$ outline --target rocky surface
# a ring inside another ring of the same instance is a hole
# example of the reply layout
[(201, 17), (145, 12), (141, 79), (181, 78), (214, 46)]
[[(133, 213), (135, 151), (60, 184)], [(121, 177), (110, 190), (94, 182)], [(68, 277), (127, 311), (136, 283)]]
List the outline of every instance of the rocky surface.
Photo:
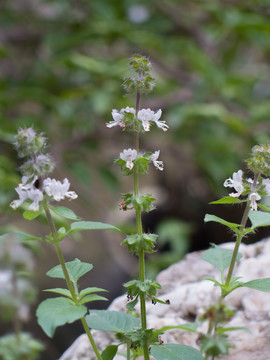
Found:
[[(182, 324), (194, 320), (204, 307), (213, 304), (219, 295), (219, 289), (214, 287), (212, 283), (201, 279), (206, 276), (212, 276), (219, 280), (219, 273), (213, 266), (200, 259), (201, 252), (195, 252), (187, 255), (184, 260), (169, 267), (158, 275), (157, 281), (163, 285), (158, 297), (163, 300), (169, 299), (171, 304), (165, 307), (161, 304), (152, 305), (151, 303), (147, 303), (148, 327), (159, 328), (166, 325)], [(235, 346), (230, 351), (230, 355), (219, 358), (223, 360), (265, 360), (270, 359), (270, 293), (265, 293), (245, 288), (236, 290), (227, 297), (227, 304), (234, 307), (236, 314), (227, 326), (234, 326), (248, 327), (250, 332), (242, 330), (231, 332), (229, 336), (231, 343)], [(235, 276), (241, 276), (241, 281), (248, 281), (253, 279), (270, 277), (270, 238), (256, 244), (250, 245), (241, 245), (240, 250), (243, 256), (235, 271)], [(90, 348), (86, 335), (81, 335), (62, 356), (59, 360), (96, 360)], [(171, 330), (162, 335), (163, 343), (180, 343), (196, 347), (197, 334), (179, 330)], [(102, 349), (115, 341), (112, 334), (92, 331), (98, 347)], [(125, 311), (126, 296), (118, 297), (110, 306), (109, 310)], [(233, 243), (223, 245), (227, 248), (233, 248)], [(123, 356), (116, 356), (114, 360), (124, 360)], [(199, 329), (204, 331), (203, 327)]]

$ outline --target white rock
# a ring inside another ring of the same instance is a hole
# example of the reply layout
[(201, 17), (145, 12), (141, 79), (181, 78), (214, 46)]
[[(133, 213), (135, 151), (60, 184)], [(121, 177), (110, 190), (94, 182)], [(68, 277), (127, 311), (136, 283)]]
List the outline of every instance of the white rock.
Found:
[[(201, 252), (195, 252), (187, 255), (184, 260), (169, 267), (158, 275), (157, 280), (163, 286), (158, 297), (163, 300), (170, 299), (170, 305), (155, 304), (147, 303), (148, 327), (160, 328), (169, 325), (179, 325), (193, 320), (207, 306), (213, 304), (219, 295), (219, 289), (210, 282), (201, 279), (206, 276), (210, 276), (219, 279), (219, 274), (213, 266), (200, 259)], [(229, 356), (222, 356), (219, 360), (265, 360), (270, 359), (270, 293), (264, 293), (246, 288), (236, 290), (226, 298), (227, 304), (234, 307), (236, 312), (232, 320), (228, 323), (228, 327), (249, 327), (250, 332), (242, 330), (229, 332), (229, 338), (234, 347), (230, 352)], [(241, 245), (240, 252), (244, 255), (239, 262), (234, 275), (242, 277), (240, 281), (249, 281), (254, 279), (270, 277), (270, 238), (259, 243), (251, 245)], [(62, 356), (59, 360), (95, 360), (95, 357), (89, 347), (87, 336), (82, 334)], [(197, 335), (192, 333), (180, 330), (168, 330), (162, 337), (163, 343), (181, 343), (198, 348), (196, 343)], [(97, 345), (100, 349), (104, 349), (107, 345), (115, 342), (113, 334), (92, 331)], [(114, 300), (108, 310), (125, 311), (126, 297), (122, 296)], [(233, 243), (223, 245), (227, 248), (233, 248)], [(124, 360), (122, 356), (117, 355), (114, 360)], [(205, 331), (206, 323), (199, 330)]]

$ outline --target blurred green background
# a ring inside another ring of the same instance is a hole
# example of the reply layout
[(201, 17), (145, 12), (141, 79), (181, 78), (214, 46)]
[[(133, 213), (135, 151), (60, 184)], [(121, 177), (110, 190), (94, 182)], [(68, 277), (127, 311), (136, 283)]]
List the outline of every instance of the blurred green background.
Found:
[[(162, 119), (171, 127), (167, 133), (155, 129), (141, 138), (142, 149), (153, 151), (161, 149), (160, 158), (166, 164), (163, 173), (149, 170), (149, 176), (141, 181), (142, 189), (157, 196), (157, 210), (144, 217), (145, 230), (159, 232), (161, 254), (152, 255), (148, 269), (152, 274), (182, 257), (186, 251), (204, 248), (211, 242), (228, 241), (228, 235), (211, 225), (204, 226), (203, 218), (206, 211), (236, 220), (230, 208), (208, 207), (208, 202), (228, 193), (222, 184), (235, 171), (244, 166), (243, 159), (248, 158), (252, 145), (269, 142), (270, 85), (270, 0), (142, 0), (0, 0), (0, 234), (16, 227), (32, 233), (46, 235), (48, 231), (44, 223), (39, 224), (23, 220), (19, 211), (15, 212), (8, 205), (16, 196), (14, 188), (20, 180), (18, 168), (20, 163), (12, 146), (13, 137), (19, 127), (33, 126), (37, 131), (43, 131), (49, 139), (50, 150), (57, 163), (53, 176), (59, 179), (68, 178), (80, 198), (69, 205), (76, 213), (87, 220), (110, 222), (116, 225), (130, 222), (125, 229), (132, 232), (133, 214), (120, 214), (117, 208), (121, 193), (132, 190), (130, 179), (122, 177), (118, 168), (112, 164), (122, 149), (132, 147), (132, 138), (118, 129), (107, 129), (105, 123), (111, 120), (111, 110), (135, 105), (134, 97), (126, 96), (120, 84), (128, 73), (128, 60), (136, 52), (151, 58), (156, 85), (154, 92), (141, 100), (143, 108), (163, 109)], [(109, 288), (111, 299), (121, 293), (121, 283), (136, 271), (136, 261), (118, 246), (122, 239), (114, 234), (96, 232), (62, 244), (67, 260), (77, 257), (94, 264), (93, 276), (85, 280), (95, 286)], [(40, 289), (51, 287), (51, 281), (43, 274), (58, 261), (51, 248), (45, 246), (39, 253), (35, 282)], [(54, 342), (44, 337), (48, 350), (45, 359), (56, 359), (81, 330), (78, 326), (74, 334), (57, 332)], [(37, 337), (43, 337), (42, 331), (36, 326), (34, 330)]]

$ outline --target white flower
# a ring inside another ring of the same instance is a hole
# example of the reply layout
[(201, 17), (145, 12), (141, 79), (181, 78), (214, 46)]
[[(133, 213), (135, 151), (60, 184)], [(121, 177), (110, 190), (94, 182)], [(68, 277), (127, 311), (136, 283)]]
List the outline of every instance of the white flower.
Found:
[(264, 179), (263, 178), (262, 183), (264, 186), (265, 192), (266, 190), (267, 195), (270, 195), (270, 179)]
[(248, 198), (250, 198), (248, 199), (252, 201), (251, 202), (250, 206), (251, 210), (256, 211), (257, 211), (257, 203), (256, 201), (261, 199), (261, 196), (256, 192), (254, 192), (250, 194)]
[(66, 197), (70, 199), (75, 199), (79, 196), (73, 191), (68, 191), (70, 186), (69, 180), (65, 178), (61, 184), (61, 182), (54, 179), (48, 178), (44, 180), (44, 189), (47, 195), (52, 197), (57, 201), (63, 200)]
[(170, 128), (169, 127), (165, 122), (166, 121), (159, 121), (160, 117), (161, 117), (162, 111), (159, 109), (155, 115), (152, 121), (154, 121), (156, 125), (164, 131), (166, 131)]
[(150, 156), (150, 158), (156, 168), (162, 171), (164, 167), (163, 161), (157, 161), (158, 158), (160, 153), (160, 150), (156, 151)]
[(106, 126), (110, 128), (118, 125), (123, 128), (126, 126), (124, 121), (125, 113), (130, 113), (134, 115), (135, 115), (136, 112), (134, 108), (127, 107), (122, 109), (121, 108), (120, 112), (115, 109), (112, 110), (112, 116), (114, 120), (108, 123), (106, 123)]
[(153, 120), (155, 113), (150, 109), (143, 109), (139, 111), (137, 115), (138, 120), (140, 120), (145, 131), (149, 131), (150, 129), (150, 121), (154, 121)]
[(137, 155), (137, 151), (134, 149), (128, 148), (130, 149), (124, 149), (123, 152), (120, 153), (120, 158), (125, 161), (126, 161), (126, 167), (130, 169), (130, 170), (132, 169), (134, 165), (133, 161), (136, 159)]
[(242, 193), (244, 190), (243, 181), (242, 179), (243, 175), (243, 171), (241, 170), (237, 171), (239, 172), (233, 173), (233, 174), (232, 178), (229, 178), (225, 180), (224, 185), (226, 187), (234, 188), (236, 191), (236, 193), (230, 193), (229, 196), (235, 197), (239, 197)]
[(20, 206), (28, 199), (32, 200), (32, 204), (29, 206), (29, 210), (38, 211), (39, 209), (39, 202), (43, 200), (43, 193), (37, 188), (36, 188), (35, 184), (38, 178), (37, 176), (34, 177), (32, 181), (28, 183), (30, 177), (24, 176), (22, 178), (22, 183), (18, 185), (15, 189), (19, 196), (19, 200), (14, 200), (10, 205), (13, 209), (17, 209)]

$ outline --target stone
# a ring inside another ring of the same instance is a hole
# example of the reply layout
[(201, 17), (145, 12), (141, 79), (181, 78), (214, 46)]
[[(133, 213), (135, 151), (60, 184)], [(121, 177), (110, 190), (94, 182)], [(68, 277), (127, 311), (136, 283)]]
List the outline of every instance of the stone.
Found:
[[(171, 300), (169, 305), (147, 303), (148, 327), (159, 328), (169, 325), (180, 325), (194, 320), (202, 312), (204, 307), (214, 304), (219, 296), (219, 289), (213, 286), (212, 282), (202, 279), (208, 275), (219, 280), (219, 272), (210, 264), (201, 259), (201, 251), (188, 254), (181, 262), (172, 265), (157, 276), (157, 281), (163, 286), (158, 295), (161, 300)], [(235, 315), (227, 325), (229, 327), (246, 327), (250, 331), (242, 330), (233, 331), (229, 333), (229, 340), (234, 347), (230, 351), (228, 356), (219, 357), (220, 360), (266, 360), (270, 358), (270, 294), (246, 288), (239, 288), (226, 297), (226, 303), (235, 309)], [(248, 281), (260, 278), (270, 277), (270, 238), (251, 245), (241, 244), (240, 251), (243, 256), (237, 265), (234, 276), (240, 276), (242, 281)], [(86, 335), (81, 335), (62, 356), (59, 360), (95, 360)], [(172, 329), (164, 333), (161, 338), (164, 343), (180, 343), (198, 348), (197, 341), (198, 335), (187, 331)], [(117, 343), (113, 334), (97, 331), (92, 331), (97, 345), (100, 349), (104, 349), (108, 344)], [(126, 296), (121, 296), (113, 301), (108, 310), (125, 311)], [(205, 333), (207, 324), (203, 323), (199, 330)], [(221, 246), (232, 249), (234, 244), (228, 243)], [(117, 355), (114, 360), (124, 360), (123, 356)]]

